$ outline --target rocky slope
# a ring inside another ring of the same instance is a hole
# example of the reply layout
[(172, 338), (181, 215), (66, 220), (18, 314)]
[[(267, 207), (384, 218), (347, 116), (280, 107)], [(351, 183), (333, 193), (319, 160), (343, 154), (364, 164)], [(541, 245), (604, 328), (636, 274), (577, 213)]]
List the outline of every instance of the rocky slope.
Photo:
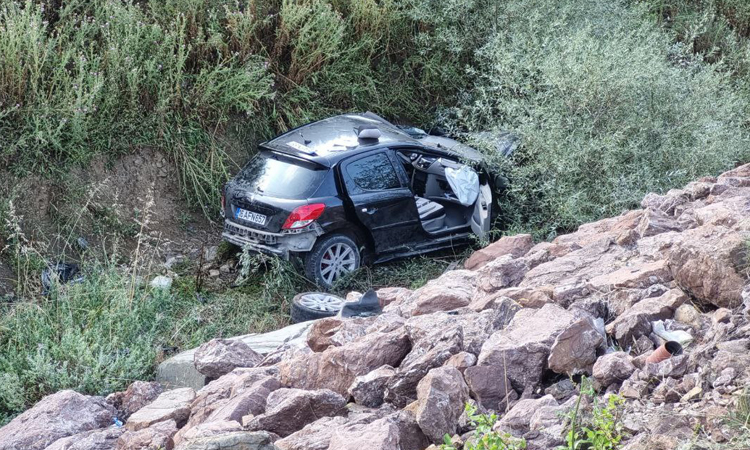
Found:
[[(264, 357), (237, 342), (214, 340), (196, 352), (196, 368), (214, 380), (196, 392), (188, 387), (164, 391), (153, 383), (136, 382), (127, 391), (100, 398), (64, 391), (48, 397), (0, 430), (0, 448), (33, 450), (112, 449), (384, 449), (419, 450), (442, 441), (444, 434), (472, 436), (463, 410), (467, 401), (501, 416), (495, 428), (526, 439), (529, 449), (550, 449), (561, 444), (568, 425), (564, 415), (576, 405), (578, 392), (569, 376), (589, 375), (601, 399), (615, 393), (623, 397), (624, 449), (673, 449), (699, 435), (715, 443), (729, 442), (737, 431), (724, 423), (737, 402), (741, 388), (750, 382), (750, 285), (747, 278), (748, 242), (750, 238), (750, 164), (713, 178), (705, 178), (663, 195), (648, 195), (639, 210), (579, 227), (577, 232), (535, 245), (527, 235), (505, 237), (471, 256), (462, 270), (450, 271), (415, 291), (395, 288), (378, 291), (385, 312), (375, 318), (325, 319), (313, 323), (305, 344), (284, 346)], [(659, 363), (646, 363), (646, 357), (667, 338), (678, 337), (686, 345), (683, 353)], [(581, 403), (581, 415), (592, 407), (588, 396)]]

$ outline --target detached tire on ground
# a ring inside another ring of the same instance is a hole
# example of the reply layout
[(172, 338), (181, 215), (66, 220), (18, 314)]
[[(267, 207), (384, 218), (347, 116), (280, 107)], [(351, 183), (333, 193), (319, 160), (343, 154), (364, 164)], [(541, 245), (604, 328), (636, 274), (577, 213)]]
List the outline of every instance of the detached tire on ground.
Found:
[(291, 319), (293, 323), (299, 323), (337, 315), (345, 302), (343, 298), (323, 292), (307, 292), (298, 294), (291, 300)]
[(331, 288), (335, 282), (343, 276), (358, 269), (361, 263), (361, 259), (358, 247), (355, 241), (343, 234), (330, 234), (319, 239), (304, 259), (306, 276), (317, 285), (326, 290)]

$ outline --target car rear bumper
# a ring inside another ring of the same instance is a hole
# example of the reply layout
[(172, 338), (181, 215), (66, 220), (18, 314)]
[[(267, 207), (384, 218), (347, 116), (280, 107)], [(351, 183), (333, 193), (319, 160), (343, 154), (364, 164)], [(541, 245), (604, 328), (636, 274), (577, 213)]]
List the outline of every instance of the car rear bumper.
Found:
[(258, 230), (238, 224), (226, 218), (222, 235), (224, 240), (244, 248), (263, 253), (275, 255), (289, 260), (290, 253), (302, 253), (311, 251), (318, 237), (322, 233), (320, 227), (315, 223), (303, 230), (292, 232), (272, 233)]

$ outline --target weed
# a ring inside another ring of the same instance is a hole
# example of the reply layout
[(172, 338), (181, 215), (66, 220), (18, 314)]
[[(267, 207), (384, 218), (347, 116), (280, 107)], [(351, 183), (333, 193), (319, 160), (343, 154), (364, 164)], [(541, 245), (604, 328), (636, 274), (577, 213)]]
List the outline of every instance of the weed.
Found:
[[(605, 405), (601, 406), (591, 383), (587, 378), (583, 376), (579, 389), (579, 395), (574, 409), (570, 414), (570, 429), (566, 435), (566, 445), (557, 449), (562, 450), (617, 450), (623, 438), (623, 428), (621, 422), (620, 411), (625, 400), (617, 395), (610, 395)], [(580, 415), (580, 403), (585, 396), (593, 399), (593, 408), (590, 420), (582, 421)]]
[[(499, 418), (494, 414), (478, 414), (476, 407), (469, 403), (467, 403), (465, 408), (470, 424), (474, 429), (474, 434), (463, 448), (467, 450), (520, 450), (526, 448), (526, 443), (524, 439), (516, 438), (509, 434), (491, 430)], [(452, 441), (450, 435), (445, 435), (443, 444), (440, 447), (441, 450), (457, 450)]]

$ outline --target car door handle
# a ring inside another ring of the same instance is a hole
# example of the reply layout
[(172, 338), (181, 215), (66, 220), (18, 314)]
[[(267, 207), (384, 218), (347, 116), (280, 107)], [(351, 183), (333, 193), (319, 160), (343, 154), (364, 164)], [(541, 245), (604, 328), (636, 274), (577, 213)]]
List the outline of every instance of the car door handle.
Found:
[(361, 211), (368, 214), (374, 214), (377, 210), (377, 208), (371, 208), (367, 207), (369, 208), (362, 208)]

